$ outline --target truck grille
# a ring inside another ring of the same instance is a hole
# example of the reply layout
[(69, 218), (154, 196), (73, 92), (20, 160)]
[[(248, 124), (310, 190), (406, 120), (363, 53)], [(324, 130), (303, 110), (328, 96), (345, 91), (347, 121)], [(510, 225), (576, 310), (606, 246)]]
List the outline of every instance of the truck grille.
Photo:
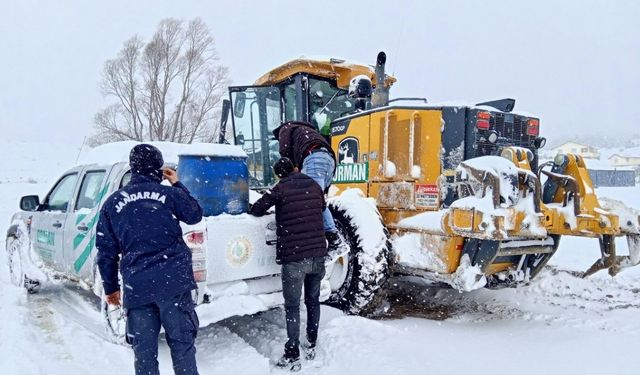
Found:
[(494, 113), (490, 121), (491, 128), (497, 131), (499, 136), (506, 138), (516, 146), (526, 147), (530, 147), (534, 137), (527, 134), (527, 119), (525, 119), (520, 116), (510, 114)]
[[(495, 130), (502, 139), (497, 143), (502, 143), (506, 142), (510, 145), (522, 147), (531, 148), (532, 141), (535, 137), (527, 134), (527, 118), (507, 113), (493, 113), (490, 122), (490, 130)], [(495, 155), (498, 151), (498, 144), (492, 144), (488, 142), (480, 140), (480, 135), (477, 135), (477, 141), (475, 146), (476, 152), (476, 156)]]

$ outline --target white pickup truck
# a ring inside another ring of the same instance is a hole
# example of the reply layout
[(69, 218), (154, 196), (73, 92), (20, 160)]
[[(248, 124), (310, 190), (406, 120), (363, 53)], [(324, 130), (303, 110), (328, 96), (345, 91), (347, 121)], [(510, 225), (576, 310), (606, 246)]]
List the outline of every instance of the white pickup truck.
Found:
[[(79, 165), (65, 172), (41, 201), (38, 196), (30, 195), (21, 198), (19, 211), (13, 215), (6, 239), (11, 279), (14, 284), (35, 292), (43, 276), (76, 281), (99, 296), (103, 295), (102, 286), (95, 262), (96, 251), (95, 246), (96, 225), (102, 203), (108, 196), (129, 182), (130, 170), (126, 158), (134, 142), (120, 142), (120, 145), (106, 145), (108, 158), (98, 157), (99, 161)], [(206, 218), (196, 225), (183, 225), (184, 240), (193, 252), (193, 270), (198, 286), (196, 297), (199, 305), (214, 302), (208, 305), (198, 307), (205, 324), (234, 315), (253, 313), (281, 304), (280, 266), (275, 263), (275, 228), (274, 215), (257, 218), (247, 214), (233, 215), (223, 214)], [(370, 301), (384, 279), (386, 263), (378, 264), (382, 257), (376, 255), (387, 251), (385, 233), (381, 224), (377, 229), (368, 224), (369, 230), (379, 234), (365, 241), (349, 222), (356, 215), (378, 222), (375, 207), (358, 198), (351, 205), (347, 194), (343, 202), (333, 200), (332, 205), (341, 234), (351, 248), (340, 254), (332, 254), (327, 261), (327, 275), (323, 283), (322, 299), (350, 313), (357, 313)], [(121, 311), (102, 302), (102, 312), (109, 337), (121, 343), (124, 336), (124, 319)], [(193, 152), (195, 146), (155, 143), (163, 152), (166, 161), (177, 162), (177, 154)], [(225, 145), (199, 145), (209, 151), (224, 152)], [(260, 195), (251, 191), (253, 201)]]

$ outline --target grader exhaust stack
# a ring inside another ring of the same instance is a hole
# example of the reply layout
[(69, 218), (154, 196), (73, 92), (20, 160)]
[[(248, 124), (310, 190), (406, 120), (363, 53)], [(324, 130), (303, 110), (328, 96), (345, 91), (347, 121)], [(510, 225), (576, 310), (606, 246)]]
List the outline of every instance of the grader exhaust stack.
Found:
[(385, 81), (387, 76), (385, 72), (386, 60), (386, 56), (385, 52), (380, 51), (377, 56), (375, 71), (376, 79), (376, 85), (372, 97), (372, 108), (382, 107), (388, 105), (389, 101), (389, 87), (387, 87)]

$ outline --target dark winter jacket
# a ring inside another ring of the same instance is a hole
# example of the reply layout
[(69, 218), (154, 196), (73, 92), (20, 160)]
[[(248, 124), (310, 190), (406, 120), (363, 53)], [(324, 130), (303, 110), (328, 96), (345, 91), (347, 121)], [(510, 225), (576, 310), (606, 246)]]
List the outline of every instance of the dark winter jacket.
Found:
[(280, 264), (297, 261), (312, 257), (327, 256), (327, 250), (323, 224), (322, 213), (325, 207), (324, 195), (318, 184), (311, 178), (301, 173), (294, 172), (281, 180), (268, 192), (252, 205), (250, 213), (256, 216), (263, 216), (269, 208), (275, 205), (276, 209), (277, 239), (277, 247), (276, 262)]
[(335, 154), (326, 139), (309, 123), (293, 121), (287, 122), (273, 130), (273, 134), (279, 142), (279, 152), (282, 157), (287, 157), (292, 160), (295, 166), (302, 169), (304, 159), (308, 156), (311, 151), (325, 148), (330, 155), (335, 159)]
[(102, 278), (105, 293), (110, 294), (119, 290), (118, 271), (119, 262), (123, 281), (123, 302), (126, 309), (165, 299), (196, 288), (192, 267), (191, 252), (183, 240), (183, 236), (179, 221), (194, 225), (202, 219), (202, 208), (179, 181), (173, 186), (160, 185), (160, 176), (144, 175), (134, 173), (129, 184), (109, 197), (101, 209), (96, 236), (97, 261)]

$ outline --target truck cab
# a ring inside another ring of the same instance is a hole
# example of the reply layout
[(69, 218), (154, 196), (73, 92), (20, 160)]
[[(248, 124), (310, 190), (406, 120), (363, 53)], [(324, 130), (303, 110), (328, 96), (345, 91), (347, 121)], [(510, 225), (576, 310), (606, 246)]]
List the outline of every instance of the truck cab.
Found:
[(15, 215), (12, 221), (22, 219), (29, 224), (27, 228), (33, 251), (46, 268), (54, 272), (66, 275), (70, 278), (92, 282), (96, 271), (94, 266), (96, 225), (101, 204), (109, 193), (128, 183), (130, 176), (126, 162), (107, 165), (94, 164), (77, 166), (67, 171), (57, 180), (41, 202), (37, 196), (26, 196), (21, 199), (21, 211)]

